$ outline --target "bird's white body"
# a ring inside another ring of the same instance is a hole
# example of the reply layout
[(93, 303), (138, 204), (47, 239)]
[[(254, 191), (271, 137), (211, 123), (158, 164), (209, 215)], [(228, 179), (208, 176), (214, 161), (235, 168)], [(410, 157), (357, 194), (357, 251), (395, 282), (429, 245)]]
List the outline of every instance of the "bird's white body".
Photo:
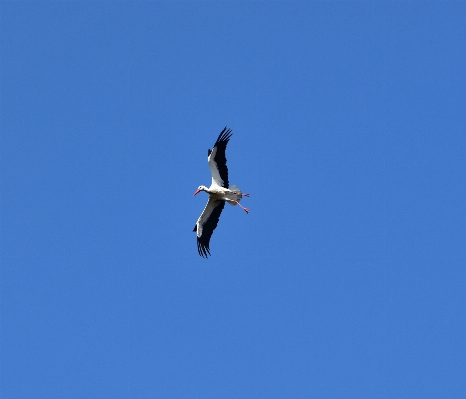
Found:
[(239, 202), (243, 196), (240, 190), (236, 186), (232, 186), (228, 188), (221, 187), (214, 183), (208, 188), (205, 186), (199, 186), (198, 190), (207, 192), (209, 194), (209, 198), (225, 201), (229, 203), (230, 205), (235, 206), (237, 202), (233, 202), (235, 201)]

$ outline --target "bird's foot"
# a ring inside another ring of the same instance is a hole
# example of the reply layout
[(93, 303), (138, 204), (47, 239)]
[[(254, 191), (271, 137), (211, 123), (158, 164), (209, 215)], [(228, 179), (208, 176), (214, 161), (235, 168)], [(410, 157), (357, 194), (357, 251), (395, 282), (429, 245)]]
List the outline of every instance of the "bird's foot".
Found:
[(246, 197), (250, 197), (250, 194), (249, 194), (243, 193), (245, 194), (241, 194)]
[(249, 209), (247, 208), (243, 208), (246, 213), (248, 214), (249, 213)]

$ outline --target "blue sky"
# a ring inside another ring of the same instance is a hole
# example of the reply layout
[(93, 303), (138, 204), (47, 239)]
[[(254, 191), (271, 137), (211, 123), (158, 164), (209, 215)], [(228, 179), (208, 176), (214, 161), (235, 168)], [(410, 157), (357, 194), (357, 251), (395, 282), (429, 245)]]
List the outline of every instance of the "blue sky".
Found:
[[(466, 211), (465, 200), (466, 110), (466, 3), (156, 2), (2, 2), (0, 6), (1, 160), (1, 393), (6, 398), (463, 398), (466, 394)], [(234, 130), (227, 151), (230, 181), (252, 195), (243, 202), (251, 211), (248, 216), (238, 207), (226, 207), (211, 242), (212, 257), (206, 260), (198, 256), (193, 227), (208, 198), (205, 194), (191, 196), (199, 184), (211, 184), (206, 154), (225, 125)]]

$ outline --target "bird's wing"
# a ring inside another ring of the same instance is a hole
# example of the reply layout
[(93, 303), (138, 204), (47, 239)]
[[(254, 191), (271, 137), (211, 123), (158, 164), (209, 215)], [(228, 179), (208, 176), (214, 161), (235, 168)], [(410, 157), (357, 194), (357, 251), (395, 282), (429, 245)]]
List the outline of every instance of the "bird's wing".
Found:
[(210, 240), (214, 230), (217, 226), (221, 213), (224, 207), (225, 203), (224, 201), (210, 198), (201, 215), (196, 223), (194, 230), (197, 234), (197, 243), (199, 255), (207, 258), (210, 254), (210, 250), (209, 246)]
[(208, 150), (208, 161), (212, 176), (212, 184), (215, 184), (221, 187), (228, 188), (228, 170), (226, 164), (226, 158), (225, 154), (227, 145), (230, 138), (232, 134), (231, 129), (227, 129), (226, 126), (219, 135), (217, 140), (212, 150)]

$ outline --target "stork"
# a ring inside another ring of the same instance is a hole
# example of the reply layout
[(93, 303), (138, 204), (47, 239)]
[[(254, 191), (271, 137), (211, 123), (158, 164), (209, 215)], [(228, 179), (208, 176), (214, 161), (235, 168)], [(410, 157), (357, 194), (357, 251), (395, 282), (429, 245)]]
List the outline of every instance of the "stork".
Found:
[(201, 215), (197, 221), (193, 231), (197, 233), (197, 243), (199, 255), (206, 258), (210, 255), (210, 239), (218, 223), (222, 211), (226, 202), (233, 206), (238, 205), (247, 213), (249, 213), (249, 209), (242, 206), (239, 202), (243, 196), (249, 197), (249, 194), (242, 193), (236, 185), (228, 186), (228, 172), (225, 154), (227, 145), (232, 134), (230, 129), (225, 127), (219, 135), (212, 150), (208, 149), (208, 163), (211, 171), (212, 179), (211, 186), (208, 188), (202, 185), (195, 191), (194, 196), (203, 190), (209, 194), (209, 199)]

